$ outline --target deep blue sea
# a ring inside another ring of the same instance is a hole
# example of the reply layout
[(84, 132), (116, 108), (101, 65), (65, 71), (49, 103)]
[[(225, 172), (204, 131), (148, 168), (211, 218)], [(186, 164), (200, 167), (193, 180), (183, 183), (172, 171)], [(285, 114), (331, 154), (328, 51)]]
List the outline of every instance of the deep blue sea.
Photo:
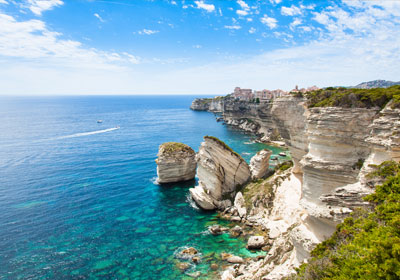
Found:
[[(215, 136), (224, 141), (247, 160), (265, 145), (252, 142), (252, 137), (216, 122), (214, 114), (188, 110), (194, 96), (160, 96), (98, 97), (0, 97), (0, 279), (192, 279), (177, 268), (176, 252), (187, 246), (194, 246), (201, 252), (204, 261), (190, 268), (188, 272), (201, 271), (203, 279), (214, 278), (218, 273), (210, 269), (210, 263), (222, 264), (219, 259), (220, 252), (229, 252), (245, 257), (253, 254), (244, 248), (245, 240), (231, 238), (226, 234), (215, 237), (207, 234), (207, 226), (220, 222), (215, 214), (201, 211), (192, 206), (188, 197), (188, 189), (196, 183), (190, 182), (161, 186), (155, 184), (156, 170), (155, 160), (159, 144), (168, 141), (177, 141), (185, 143), (197, 150), (205, 135)], [(280, 153), (279, 149), (274, 148), (274, 153)]]

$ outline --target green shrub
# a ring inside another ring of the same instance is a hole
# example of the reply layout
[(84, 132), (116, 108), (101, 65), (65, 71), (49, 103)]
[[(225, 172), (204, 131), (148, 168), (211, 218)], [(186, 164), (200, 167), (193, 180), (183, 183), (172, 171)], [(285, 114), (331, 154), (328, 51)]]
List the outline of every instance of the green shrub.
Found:
[(386, 104), (392, 100), (392, 108), (400, 108), (400, 86), (397, 85), (387, 88), (360, 89), (348, 88), (335, 88), (331, 87), (306, 93), (307, 103), (310, 108), (315, 107), (332, 107), (355, 108), (366, 108), (379, 107), (380, 109), (384, 108)]
[(378, 166), (374, 176), (385, 176), (386, 180), (383, 184), (376, 187), (375, 193), (366, 196), (365, 200), (370, 202), (372, 206), (358, 209), (337, 226), (335, 233), (328, 239), (317, 246), (311, 253), (312, 257), (307, 264), (303, 264), (298, 270), (297, 274), (290, 279), (331, 279), (335, 280), (354, 279), (384, 279), (389, 280), (400, 279), (400, 182), (399, 163), (391, 162), (386, 162)]

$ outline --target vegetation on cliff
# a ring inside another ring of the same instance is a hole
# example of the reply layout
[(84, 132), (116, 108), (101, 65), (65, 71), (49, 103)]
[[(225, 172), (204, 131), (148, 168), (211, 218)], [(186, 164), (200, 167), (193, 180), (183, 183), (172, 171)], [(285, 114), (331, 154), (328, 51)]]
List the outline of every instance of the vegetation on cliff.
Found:
[(303, 264), (298, 270), (298, 274), (290, 278), (293, 279), (388, 279), (400, 279), (400, 164), (395, 162), (385, 162), (378, 166), (376, 171), (371, 173), (370, 177), (378, 177), (384, 180), (383, 184), (376, 187), (375, 193), (366, 196), (365, 200), (370, 202), (370, 206), (358, 209), (349, 217), (339, 224), (334, 234), (327, 240), (318, 245), (311, 253), (312, 257), (307, 264)]
[(165, 142), (167, 143), (163, 143), (160, 147), (160, 152), (163, 154), (173, 154), (178, 152), (194, 154), (195, 153), (193, 149), (187, 145), (182, 143), (176, 142)]
[(388, 103), (392, 100), (392, 108), (400, 108), (400, 85), (396, 85), (388, 88), (357, 89), (355, 88), (335, 88), (331, 87), (306, 93), (305, 96), (308, 100), (308, 107), (332, 107), (355, 108), (367, 108), (378, 107), (382, 109)]
[(213, 136), (207, 136), (209, 135), (205, 136), (204, 137), (205, 141), (207, 139), (213, 140), (218, 143), (227, 150), (229, 151), (243, 161), (246, 161), (240, 156), (242, 155), (240, 155), (231, 148), (224, 142), (218, 138)]

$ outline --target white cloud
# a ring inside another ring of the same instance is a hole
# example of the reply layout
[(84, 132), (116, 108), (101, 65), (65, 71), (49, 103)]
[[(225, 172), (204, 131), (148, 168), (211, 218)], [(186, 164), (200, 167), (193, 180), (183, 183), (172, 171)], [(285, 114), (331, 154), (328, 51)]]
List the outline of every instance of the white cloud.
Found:
[(197, 45), (193, 45), (192, 47), (198, 49), (202, 48), (202, 46), (198, 44)]
[(292, 23), (290, 25), (291, 28), (293, 28), (301, 24), (302, 24), (302, 20), (298, 18), (294, 19)]
[(160, 31), (156, 30), (145, 29), (138, 31), (138, 34), (143, 35), (152, 35), (157, 33)]
[(269, 17), (266, 15), (265, 14), (263, 18), (261, 18), (261, 22), (266, 25), (271, 29), (273, 29), (277, 27), (277, 20), (275, 18)]
[(268, 0), (273, 4), (278, 4), (282, 2), (282, 0)]
[(40, 16), (44, 11), (53, 9), (55, 7), (60, 6), (64, 4), (62, 0), (28, 0), (28, 8), (36, 15)]
[(233, 25), (229, 26), (225, 25), (224, 28), (228, 29), (235, 30), (241, 29), (241, 26), (237, 25)]
[(169, 2), (173, 5), (177, 5), (177, 3), (178, 2), (174, 1)]
[(237, 2), (241, 7), (242, 9), (246, 11), (250, 9), (247, 3), (246, 3), (242, 0), (238, 0)]
[(9, 3), (5, 0), (0, 0), (0, 4), (7, 4)]
[(290, 7), (282, 7), (281, 10), (281, 14), (286, 16), (301, 15), (302, 13), (301, 9), (293, 5)]
[(128, 54), (120, 54), (105, 52), (92, 48), (86, 48), (80, 42), (76, 41), (62, 39), (62, 34), (49, 30), (44, 22), (40, 20), (17, 21), (14, 17), (0, 13), (0, 56), (5, 57), (12, 57), (33, 60), (39, 60), (48, 63), (62, 64), (66, 66), (73, 65), (78, 65), (81, 67), (113, 68), (118, 67), (113, 63), (117, 61), (121, 63), (128, 62), (132, 63), (131, 58)]
[(248, 15), (248, 12), (244, 10), (237, 10), (236, 13), (240, 16), (244, 16)]
[(253, 27), (252, 26), (249, 30), (250, 35), (251, 34), (254, 34), (256, 31), (257, 30)]
[(95, 12), (94, 16), (99, 19), (100, 22), (104, 22), (104, 21), (100, 15), (96, 13)]
[(197, 6), (197, 8), (206, 10), (208, 12), (213, 12), (215, 10), (215, 6), (212, 4), (207, 4), (203, 2), (205, 1), (201, 0), (199, 1), (195, 1), (195, 3)]

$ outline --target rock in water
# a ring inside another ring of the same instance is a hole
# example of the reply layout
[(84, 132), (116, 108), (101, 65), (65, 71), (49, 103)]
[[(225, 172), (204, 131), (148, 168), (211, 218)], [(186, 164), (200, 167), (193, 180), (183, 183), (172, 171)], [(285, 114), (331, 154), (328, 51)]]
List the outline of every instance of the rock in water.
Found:
[(230, 263), (236, 263), (234, 264), (240, 263), (238, 264), (244, 263), (244, 262), (243, 258), (242, 258), (238, 256), (232, 256), (230, 257), (226, 260)]
[(158, 177), (157, 182), (161, 184), (164, 183), (168, 183), (184, 181), (193, 179), (195, 177), (196, 169), (196, 155), (193, 149), (186, 145), (182, 143), (172, 142), (162, 143), (159, 148), (158, 157), (156, 161), (157, 165), (157, 171)]
[(265, 149), (260, 151), (255, 155), (251, 158), (250, 164), (250, 168), (252, 176), (253, 181), (254, 180), (262, 178), (267, 175), (269, 166), (269, 162), (272, 151), (268, 150), (269, 149)]
[(198, 167), (197, 172), (199, 180), (199, 185), (194, 188), (190, 189), (191, 196), (198, 205), (203, 209), (210, 210), (218, 208), (223, 209), (230, 205), (240, 187), (249, 181), (250, 177), (250, 170), (248, 165), (244, 159), (230, 148), (223, 142), (217, 138), (209, 136), (205, 136), (198, 153), (197, 158)]

